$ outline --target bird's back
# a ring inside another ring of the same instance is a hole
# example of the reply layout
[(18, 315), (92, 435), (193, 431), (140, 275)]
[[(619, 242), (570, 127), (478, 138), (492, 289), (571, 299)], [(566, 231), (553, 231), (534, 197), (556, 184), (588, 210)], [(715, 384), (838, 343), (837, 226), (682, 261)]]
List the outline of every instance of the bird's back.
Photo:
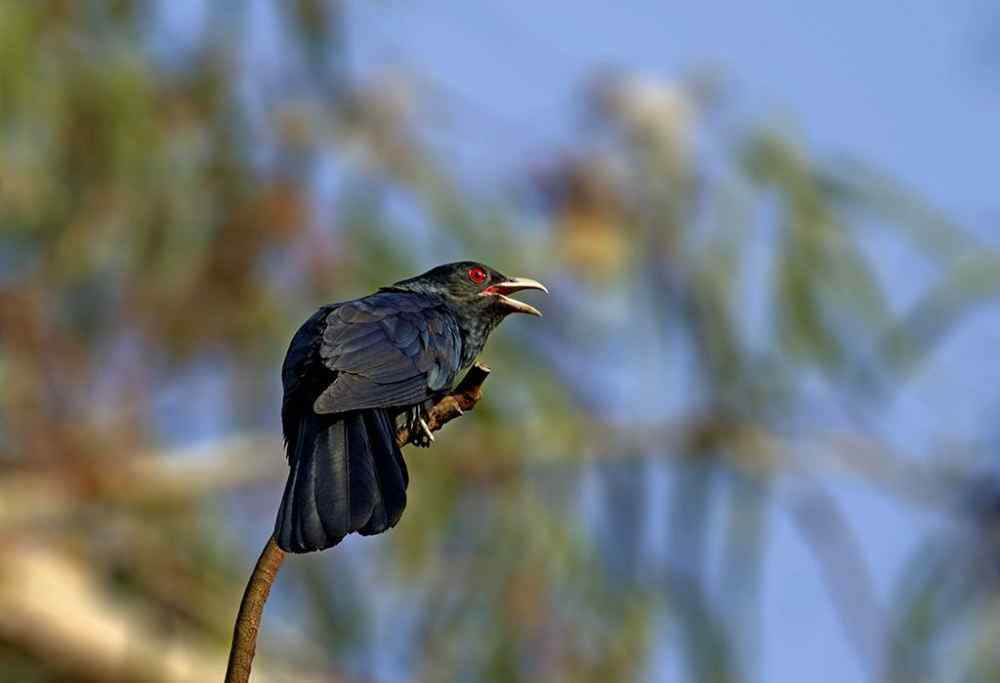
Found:
[(462, 366), (462, 336), (457, 321), (438, 297), (423, 293), (381, 291), (362, 298), (323, 307), (303, 324), (292, 340), (283, 365), (284, 405), (303, 410), (310, 406), (321, 415), (373, 407), (405, 408), (440, 394), (452, 386)]

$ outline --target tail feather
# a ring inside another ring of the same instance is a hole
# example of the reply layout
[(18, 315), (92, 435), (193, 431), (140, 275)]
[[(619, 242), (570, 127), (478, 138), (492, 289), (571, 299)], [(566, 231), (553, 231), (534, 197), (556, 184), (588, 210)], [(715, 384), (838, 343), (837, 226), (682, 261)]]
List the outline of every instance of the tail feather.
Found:
[(375, 461), (378, 457), (378, 445), (371, 442), (366, 431), (363, 413), (353, 413), (350, 418), (348, 433), (349, 443), (348, 451), (352, 454), (364, 453), (367, 457), (351, 457), (347, 464), (349, 469), (348, 488), (350, 495), (350, 516), (351, 522), (350, 531), (354, 531), (366, 525), (378, 509), (382, 507), (382, 498), (378, 483), (375, 467)]
[[(351, 502), (349, 485), (351, 469), (350, 452), (361, 452), (357, 444), (352, 443), (348, 422), (338, 421), (319, 431), (311, 443), (308, 459), (313, 465), (315, 486), (311, 496), (298, 499), (307, 501), (306, 505), (299, 505), (298, 509), (313, 509), (322, 529), (322, 537), (318, 533), (312, 537), (311, 545), (326, 545), (332, 539), (336, 542), (350, 532), (350, 508)], [(300, 452), (296, 457), (304, 455)]]
[[(317, 457), (320, 444), (318, 440), (313, 450), (313, 457), (303, 458), (295, 474), (296, 480), (294, 487), (295, 500), (299, 503), (293, 507), (292, 518), (295, 524), (295, 540), (300, 544), (309, 544), (316, 541), (320, 542), (326, 538), (324, 529), (319, 515), (316, 492), (316, 473)], [(329, 432), (321, 433), (320, 439)]]
[(381, 533), (397, 523), (405, 507), (408, 478), (400, 449), (395, 444), (395, 431), (387, 411), (379, 409), (334, 415), (307, 414), (298, 421), (294, 444), (288, 443), (290, 471), (276, 522), (275, 537), (279, 546), (290, 552), (306, 552), (328, 548), (337, 544), (348, 534), (355, 531), (365, 534)]
[(372, 515), (367, 524), (358, 531), (363, 535), (372, 535), (380, 533), (397, 524), (406, 505), (406, 489), (408, 485), (408, 475), (401, 451), (396, 443), (394, 424), (385, 410), (365, 412), (364, 417), (365, 426), (374, 456), (374, 466), (381, 495), (381, 505)]
[(278, 543), (281, 548), (288, 550), (295, 545), (301, 544), (301, 537), (295, 538), (298, 525), (295, 515), (296, 501), (295, 490), (299, 471), (298, 460), (292, 461), (294, 454), (304, 451), (304, 441), (307, 437), (307, 431), (304, 424), (302, 428), (298, 429), (294, 444), (289, 442), (286, 447), (289, 457), (290, 468), (276, 522), (275, 536)]

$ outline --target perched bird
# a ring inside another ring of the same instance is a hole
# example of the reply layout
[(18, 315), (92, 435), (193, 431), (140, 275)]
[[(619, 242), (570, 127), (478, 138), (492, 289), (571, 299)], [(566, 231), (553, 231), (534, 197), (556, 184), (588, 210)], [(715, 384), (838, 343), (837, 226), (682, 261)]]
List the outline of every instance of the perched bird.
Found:
[(282, 422), (290, 470), (276, 522), (275, 539), (282, 550), (305, 553), (334, 546), (352, 531), (367, 536), (384, 532), (398, 523), (406, 504), (407, 468), (395, 438), (397, 421), (404, 420), (421, 435), (417, 445), (428, 446), (433, 439), (426, 422), (426, 410), (438, 398), (448, 393), (459, 375), (470, 366), (482, 350), (491, 331), (510, 313), (542, 314), (535, 308), (507, 295), (524, 289), (548, 290), (532, 279), (508, 277), (488, 266), (473, 261), (443, 265), (359, 299), (324, 306), (303, 324), (291, 341), (282, 369), (283, 387)]

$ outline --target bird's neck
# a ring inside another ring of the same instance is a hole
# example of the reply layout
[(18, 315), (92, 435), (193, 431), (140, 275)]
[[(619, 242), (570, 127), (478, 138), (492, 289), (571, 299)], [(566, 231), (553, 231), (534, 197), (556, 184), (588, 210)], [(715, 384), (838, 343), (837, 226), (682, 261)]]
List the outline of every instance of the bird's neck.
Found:
[(470, 367), (483, 350), (490, 334), (503, 318), (491, 302), (484, 300), (474, 299), (470, 301), (447, 301), (446, 304), (457, 322), (462, 341), (462, 348), (461, 367), (465, 369)]
[(461, 364), (463, 369), (470, 367), (483, 350), (490, 334), (501, 319), (490, 316), (462, 316), (459, 312), (459, 327), (462, 338), (462, 357)]

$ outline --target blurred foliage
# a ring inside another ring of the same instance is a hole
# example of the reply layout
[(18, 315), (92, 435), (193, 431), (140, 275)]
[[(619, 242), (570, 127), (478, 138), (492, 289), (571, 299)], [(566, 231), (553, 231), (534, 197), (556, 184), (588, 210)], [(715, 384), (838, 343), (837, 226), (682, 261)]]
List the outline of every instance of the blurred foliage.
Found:
[[(850, 532), (801, 440), (826, 431), (814, 388), (864, 436), (858, 413), (875, 410), (967, 315), (1000, 293), (1000, 256), (862, 161), (816, 161), (789, 132), (758, 125), (721, 125), (723, 105), (707, 83), (604, 73), (581, 96), (588, 142), (552, 153), (516, 182), (527, 201), (498, 199), (456, 176), (423, 132), (417, 79), (358, 77), (349, 65), (343, 3), (317, 0), (269, 4), (268, 22), (239, 3), (203, 3), (179, 36), (166, 2), (0, 2), (0, 494), (0, 680), (208, 680), (220, 678), (232, 619), (253, 553), (269, 529), (284, 467), (277, 438), (278, 366), (289, 335), (312, 309), (454, 258), (475, 257), (552, 284), (544, 325), (509, 323), (492, 341), (485, 360), (498, 370), (474, 416), (452, 424), (431, 453), (409, 454), (414, 492), (404, 520), (394, 533), (288, 562), (265, 622), (256, 680), (596, 681), (645, 679), (665, 636), (689, 681), (759, 680), (760, 589), (772, 508), (785, 481), (798, 488), (791, 515), (814, 550), (849, 638), (874, 680), (997, 680), (998, 562), (995, 507), (959, 505), (970, 498), (995, 502), (996, 482), (978, 469), (920, 476), (879, 442), (843, 461), (858, 475), (902, 498), (920, 482), (934, 481), (936, 506), (954, 516), (956, 531), (918, 553), (884, 615)], [(889, 304), (887, 275), (870, 243), (874, 235), (904, 244), (936, 279), (906, 311)], [(712, 569), (708, 549), (716, 509), (726, 511), (720, 567)], [(261, 66), (256, 51), (263, 30), (281, 46), (281, 57)], [(206, 420), (219, 441), (177, 453)], [(663, 358), (681, 359), (681, 369), (668, 377)], [(722, 153), (704, 156), (700, 139), (712, 140)]]

